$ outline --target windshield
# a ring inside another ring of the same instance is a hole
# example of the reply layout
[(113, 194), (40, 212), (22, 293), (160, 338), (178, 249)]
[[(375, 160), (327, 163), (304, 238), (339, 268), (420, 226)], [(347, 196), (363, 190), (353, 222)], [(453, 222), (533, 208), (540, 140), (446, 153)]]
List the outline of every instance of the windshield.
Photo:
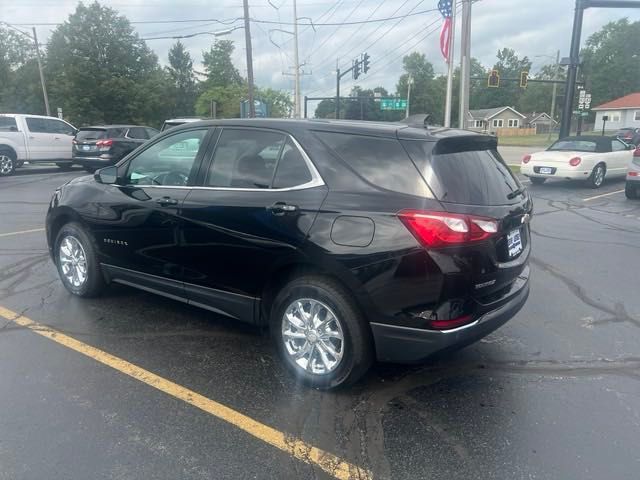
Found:
[(595, 152), (597, 148), (597, 142), (589, 140), (567, 139), (563, 139), (556, 142), (548, 148), (548, 151), (570, 151), (591, 152)]

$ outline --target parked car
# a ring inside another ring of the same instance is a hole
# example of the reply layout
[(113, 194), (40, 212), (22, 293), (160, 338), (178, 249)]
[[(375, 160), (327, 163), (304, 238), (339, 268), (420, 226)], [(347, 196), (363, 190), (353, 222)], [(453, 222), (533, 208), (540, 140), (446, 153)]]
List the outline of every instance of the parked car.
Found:
[(34, 115), (18, 114), (0, 114), (0, 176), (5, 176), (13, 174), (16, 168), (21, 167), (24, 162), (35, 163), (54, 163), (61, 168), (69, 168), (72, 163), (72, 140), (77, 130), (74, 126), (58, 118)]
[(186, 123), (190, 123), (200, 121), (206, 119), (203, 117), (183, 117), (181, 118), (177, 118), (165, 120), (161, 128), (162, 133), (163, 132), (171, 128), (182, 125)]
[(529, 274), (531, 198), (497, 153), (497, 138), (470, 132), (383, 123), (256, 119), (252, 120), (213, 120), (176, 127), (160, 134), (117, 165), (101, 169), (92, 177), (79, 177), (56, 189), (46, 218), (48, 247), (63, 284), (74, 296), (87, 297), (102, 293), (106, 283), (115, 282), (137, 287), (246, 322), (270, 327), (278, 351), (286, 366), (302, 381), (323, 389), (360, 379), (374, 360), (408, 363), (419, 362), (437, 352), (459, 348), (487, 335), (518, 313), (529, 295)]
[(633, 155), (633, 147), (616, 138), (601, 136), (577, 136), (567, 137), (557, 141), (544, 151), (524, 156), (521, 163), (521, 173), (529, 178), (533, 184), (542, 184), (548, 179), (583, 180), (593, 188), (599, 188), (603, 183), (606, 177), (623, 177), (626, 173), (627, 167)]
[(156, 135), (158, 131), (150, 127), (130, 125), (109, 125), (105, 126), (98, 126), (84, 127), (79, 130), (73, 140), (73, 162), (82, 166), (91, 173), (97, 169), (106, 166), (113, 165), (123, 158), (132, 151)]
[(625, 194), (628, 199), (636, 199), (640, 197), (640, 145), (634, 149), (632, 161), (629, 165), (626, 178), (625, 190)]
[(622, 140), (627, 144), (640, 145), (640, 128), (626, 127), (621, 129), (616, 133), (616, 137)]

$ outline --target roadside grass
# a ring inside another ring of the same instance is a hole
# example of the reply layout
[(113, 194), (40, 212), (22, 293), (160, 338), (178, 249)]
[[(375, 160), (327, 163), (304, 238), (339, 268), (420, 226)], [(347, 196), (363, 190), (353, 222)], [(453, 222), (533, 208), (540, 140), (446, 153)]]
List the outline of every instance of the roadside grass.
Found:
[(537, 134), (539, 135), (521, 136), (502, 136), (498, 138), (498, 146), (512, 146), (535, 147), (540, 147), (545, 148), (551, 145), (557, 139), (557, 135), (553, 134), (550, 141), (548, 134)]

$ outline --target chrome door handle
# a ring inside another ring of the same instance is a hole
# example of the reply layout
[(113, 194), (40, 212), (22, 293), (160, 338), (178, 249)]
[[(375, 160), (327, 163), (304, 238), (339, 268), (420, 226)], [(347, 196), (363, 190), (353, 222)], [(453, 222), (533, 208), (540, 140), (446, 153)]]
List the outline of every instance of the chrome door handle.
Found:
[(170, 197), (163, 197), (157, 200), (156, 199), (156, 203), (163, 207), (166, 206), (174, 206), (178, 204), (178, 200), (174, 199)]
[(272, 205), (266, 208), (274, 215), (283, 215), (287, 213), (292, 213), (297, 211), (298, 207), (294, 205), (287, 204), (283, 202), (277, 202)]

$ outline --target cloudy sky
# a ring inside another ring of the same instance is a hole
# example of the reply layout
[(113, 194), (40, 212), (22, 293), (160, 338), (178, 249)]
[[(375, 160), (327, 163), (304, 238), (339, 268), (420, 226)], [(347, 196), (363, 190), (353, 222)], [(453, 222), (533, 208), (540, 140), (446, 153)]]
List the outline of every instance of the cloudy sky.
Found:
[[(444, 73), (446, 67), (439, 52), (438, 41), (440, 21), (436, 0), (297, 0), (298, 17), (309, 17), (318, 23), (336, 23), (376, 19), (420, 13), (398, 20), (355, 25), (329, 25), (310, 28), (307, 20), (301, 19), (299, 49), (305, 72), (302, 83), (302, 93), (315, 96), (331, 95), (334, 90), (334, 74), (336, 59), (344, 66), (349, 66), (352, 58), (365, 51), (371, 56), (371, 69), (368, 75), (361, 77), (358, 83), (364, 87), (383, 86), (392, 91), (400, 73), (402, 56), (412, 51), (422, 51), (434, 65), (437, 73)], [(472, 32), (472, 55), (488, 66), (494, 64), (496, 51), (503, 47), (514, 48), (520, 56), (527, 55), (534, 61), (534, 69), (551, 62), (558, 48), (563, 56), (568, 55), (574, 6), (574, 0), (477, 0), (473, 7)], [(242, 0), (101, 0), (103, 4), (114, 8), (134, 22), (177, 20), (210, 20), (206, 22), (166, 23), (135, 23), (135, 27), (142, 38), (187, 35), (200, 32), (220, 32), (236, 25), (241, 26)], [(254, 72), (258, 85), (286, 89), (292, 89), (292, 77), (282, 74), (291, 71), (293, 48), (292, 36), (277, 30), (292, 30), (293, 0), (250, 0), (250, 16), (258, 20), (284, 23), (252, 23), (251, 30), (254, 53)], [(25, 28), (33, 24), (61, 23), (74, 11), (77, 1), (65, 0), (0, 0), (0, 20)], [(586, 11), (583, 32), (583, 41), (609, 21), (627, 17), (634, 21), (640, 20), (640, 9), (594, 9)], [(210, 34), (181, 39), (198, 64), (213, 39)], [(238, 29), (223, 37), (236, 43), (235, 62), (240, 71), (245, 74), (244, 30)], [(162, 63), (167, 63), (167, 52), (174, 39), (148, 40)], [(40, 41), (44, 43), (54, 26), (37, 25)], [(350, 77), (343, 77), (343, 88), (347, 91), (354, 84)]]

